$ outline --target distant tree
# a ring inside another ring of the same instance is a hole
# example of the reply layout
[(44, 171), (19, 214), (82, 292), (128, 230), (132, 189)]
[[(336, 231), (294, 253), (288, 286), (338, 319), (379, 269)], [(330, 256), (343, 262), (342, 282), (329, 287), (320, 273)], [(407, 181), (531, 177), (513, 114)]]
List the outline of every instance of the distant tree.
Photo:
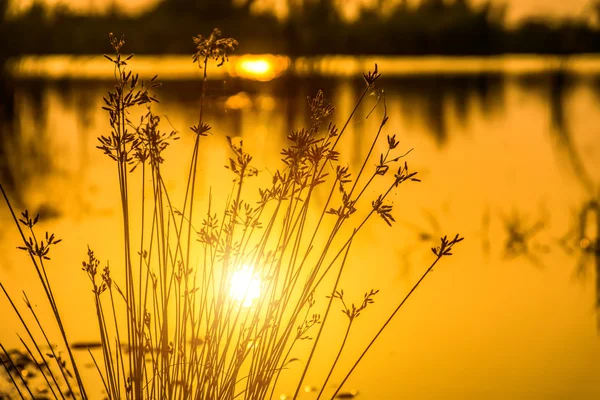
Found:
[(446, 5), (444, 0), (422, 0), (420, 4), (419, 5), (418, 9), (421, 10), (428, 12), (440, 12), (445, 10), (447, 6)]
[(596, 28), (600, 27), (600, 0), (596, 0), (591, 6), (592, 11), (590, 16), (592, 20), (592, 25), (596, 27)]
[(4, 67), (5, 59), (8, 55), (9, 52), (8, 47), (8, 43), (7, 39), (8, 35), (7, 23), (6, 19), (8, 10), (8, 0), (0, 0), (0, 74), (1, 76)]
[(213, 18), (224, 18), (236, 13), (249, 13), (251, 7), (255, 0), (247, 0), (240, 6), (236, 5), (234, 0), (164, 0), (161, 8), (178, 13), (188, 13), (190, 12), (198, 14), (206, 19)]
[[(342, 26), (342, 21), (339, 12), (331, 0), (304, 0), (304, 1), (290, 3), (290, 12), (284, 30), (288, 44), (288, 51), (294, 55), (301, 53), (321, 53), (336, 48), (339, 38), (341, 37), (340, 30)], [(337, 32), (335, 35), (331, 32)]]

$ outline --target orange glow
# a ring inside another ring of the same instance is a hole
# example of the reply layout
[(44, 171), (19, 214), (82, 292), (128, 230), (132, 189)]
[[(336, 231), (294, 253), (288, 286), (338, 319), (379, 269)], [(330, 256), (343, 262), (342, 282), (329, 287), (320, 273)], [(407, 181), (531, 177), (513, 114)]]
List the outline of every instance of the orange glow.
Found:
[(243, 60), (240, 64), (240, 68), (245, 71), (252, 74), (261, 75), (265, 75), (271, 71), (272, 67), (270, 63), (263, 59), (257, 60)]
[(288, 57), (275, 56), (271, 55), (244, 55), (246, 56), (237, 57), (234, 61), (232, 58), (231, 70), (230, 72), (232, 76), (237, 76), (241, 78), (260, 81), (269, 81), (281, 75), (284, 71), (288, 69), (290, 62)]
[[(215, 211), (224, 208), (234, 175), (223, 167), (232, 153), (224, 135), (244, 139), (244, 146), (261, 172), (248, 183), (249, 200), (256, 200), (254, 186), (269, 186), (273, 171), (282, 164), (280, 150), (288, 145), (287, 134), (310, 123), (306, 98), (325, 85), (325, 98), (337, 108), (332, 120), (343, 123), (364, 87), (360, 79), (344, 78), (352, 68), (358, 77), (376, 62), (385, 77), (406, 76), (405, 80), (388, 80), (384, 86), (390, 118), (381, 134), (397, 134), (404, 148), (415, 148), (406, 161), (425, 176), (424, 183), (397, 189), (393, 213), (399, 224), (391, 228), (378, 218), (354, 241), (342, 286), (350, 302), (360, 301), (365, 290), (381, 289), (375, 304), (353, 324), (347, 346), (331, 380), (335, 383), (385, 319), (428, 265), (434, 235), (465, 231), (464, 246), (425, 281), (356, 370), (343, 393), (349, 398), (354, 387), (361, 392), (355, 399), (412, 399), (551, 398), (600, 399), (600, 342), (596, 329), (596, 267), (593, 250), (598, 233), (593, 212), (588, 212), (586, 230), (580, 231), (580, 207), (591, 202), (577, 172), (568, 166), (569, 151), (576, 151), (594, 183), (600, 182), (600, 145), (595, 127), (600, 126), (600, 102), (591, 71), (600, 71), (600, 56), (573, 56), (567, 66), (575, 71), (574, 84), (555, 92), (564, 96), (562, 110), (550, 101), (551, 82), (542, 74), (556, 65), (552, 57), (512, 56), (474, 60), (475, 66), (455, 57), (444, 63), (427, 58), (359, 57), (346, 61), (329, 57), (296, 59), (287, 71), (301, 76), (288, 91), (277, 82), (228, 84), (228, 76), (244, 60), (271, 60), (270, 56), (237, 57), (221, 67), (209, 63), (210, 89), (207, 116), (215, 130), (199, 149), (197, 210), (205, 211), (211, 195)], [(102, 57), (26, 57), (12, 63), (19, 76), (48, 76), (32, 86), (26, 79), (13, 79), (9, 86), (14, 89), (14, 123), (0, 125), (15, 137), (2, 137), (6, 150), (2, 161), (30, 211), (42, 210), (42, 223), (62, 240), (49, 264), (57, 304), (65, 305), (63, 317), (76, 342), (97, 340), (97, 324), (87, 279), (69, 266), (80, 265), (88, 244), (116, 270), (122, 262), (121, 213), (115, 165), (94, 147), (97, 136), (109, 134), (102, 98), (110, 84), (93, 80), (113, 78)], [(181, 173), (189, 167), (188, 153), (196, 138), (185, 128), (198, 120), (197, 85), (166, 81), (158, 94), (162, 128), (181, 130), (181, 139), (170, 144), (162, 167), (166, 183), (175, 199), (184, 199), (186, 186)], [(18, 296), (21, 288), (31, 295), (40, 291), (35, 270), (22, 267), (24, 254), (15, 248), (21, 238), (5, 205), (0, 208), (0, 280)], [(225, 287), (228, 304), (245, 318), (273, 288), (267, 263), (262, 269), (252, 265), (236, 279), (230, 272)], [(367, 152), (365, 137), (377, 133), (381, 109), (364, 119), (377, 99), (369, 95), (340, 145), (340, 162), (356, 173), (362, 166), (357, 155)], [(348, 322), (337, 300), (332, 307), (331, 335), (323, 335), (314, 372), (301, 387), (300, 397), (314, 400), (317, 377), (328, 373)], [(131, 68), (147, 77), (156, 71), (161, 79), (201, 79), (203, 72), (186, 56), (134, 57)], [(540, 208), (548, 207), (549, 223), (532, 237), (527, 250), (540, 259), (540, 267), (526, 256), (505, 257), (505, 244), (511, 234), (504, 221), (516, 209), (526, 229), (541, 220)], [(290, 400), (312, 340), (299, 341), (293, 356), (303, 360), (289, 364), (273, 394), (274, 399)], [(0, 314), (6, 327), (0, 331), (0, 342), (11, 347), (23, 346), (12, 330), (22, 329), (7, 300), (0, 295)], [(152, 186), (142, 179), (142, 168), (137, 168), (128, 184), (136, 197), (152, 196)], [(315, 224), (327, 199), (322, 190), (307, 211)], [(260, 296), (247, 308), (242, 305), (253, 278), (259, 278)], [(85, 368), (92, 386), (90, 398), (105, 396), (94, 368)], [(567, 133), (550, 133), (550, 120), (562, 112)], [(310, 313), (323, 313), (328, 302), (324, 288)], [(359, 212), (370, 210), (374, 194), (365, 192), (366, 200)], [(587, 276), (575, 279), (581, 261)], [(476, 74), (497, 70), (498, 79)], [(233, 295), (233, 281), (240, 282), (240, 295)], [(287, 64), (272, 62), (270, 74)], [(557, 139), (568, 136), (572, 150)], [(321, 249), (327, 237), (314, 238)], [(39, 313), (48, 322), (52, 312)], [(557, 243), (568, 232), (567, 244)], [(315, 338), (318, 326), (306, 335)], [(385, 151), (385, 140), (375, 153)], [(190, 259), (202, 260), (200, 251)], [(531, 81), (518, 78), (524, 72)]]
[(244, 265), (241, 269), (235, 272), (232, 277), (230, 285), (230, 295), (236, 302), (241, 302), (243, 307), (250, 307), (256, 299), (260, 296), (260, 281), (254, 272), (251, 267)]
[[(256, 55), (232, 56), (227, 68), (217, 67), (215, 63), (208, 65), (208, 75), (213, 79), (226, 79), (227, 75), (257, 81), (269, 81), (280, 76), (288, 71), (299, 76), (305, 76), (317, 73), (326, 76), (351, 77), (359, 75), (376, 63), (388, 77), (419, 74), (424, 75), (444, 73), (457, 74), (502, 73), (508, 75), (543, 73), (559, 70), (564, 67), (560, 57), (540, 57), (521, 55), (478, 57), (441, 57), (435, 56), (417, 57), (367, 56), (358, 58), (349, 56), (298, 57), (293, 64), (288, 56)], [(53, 55), (39, 56), (30, 55), (8, 60), (6, 67), (10, 74), (18, 78), (83, 79), (113, 79), (113, 72), (105, 68), (105, 59), (100, 56)], [(162, 56), (135, 56), (135, 68), (142, 79), (148, 79), (158, 73), (160, 79), (169, 80), (201, 79), (203, 73), (201, 69), (189, 65), (189, 57), (177, 55), (166, 55)], [(596, 55), (575, 55), (570, 57), (568, 70), (578, 74), (598, 74), (600, 70), (600, 57)]]

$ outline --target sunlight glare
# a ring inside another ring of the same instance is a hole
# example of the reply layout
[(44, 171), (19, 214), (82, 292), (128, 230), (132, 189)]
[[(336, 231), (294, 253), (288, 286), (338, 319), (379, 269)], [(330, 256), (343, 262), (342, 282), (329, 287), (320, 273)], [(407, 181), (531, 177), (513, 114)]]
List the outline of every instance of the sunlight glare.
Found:
[(256, 299), (260, 296), (260, 281), (251, 267), (244, 265), (241, 269), (233, 273), (231, 280), (230, 295), (234, 301), (241, 302), (243, 307), (250, 307)]
[(279, 76), (289, 68), (290, 62), (288, 57), (265, 54), (266, 55), (245, 55), (238, 57), (232, 57), (232, 67), (230, 70), (230, 74), (241, 78), (259, 81), (269, 81)]
[(264, 75), (268, 73), (271, 69), (271, 64), (267, 60), (263, 59), (259, 59), (257, 60), (245, 60), (240, 63), (240, 68), (245, 71), (252, 74), (260, 75)]

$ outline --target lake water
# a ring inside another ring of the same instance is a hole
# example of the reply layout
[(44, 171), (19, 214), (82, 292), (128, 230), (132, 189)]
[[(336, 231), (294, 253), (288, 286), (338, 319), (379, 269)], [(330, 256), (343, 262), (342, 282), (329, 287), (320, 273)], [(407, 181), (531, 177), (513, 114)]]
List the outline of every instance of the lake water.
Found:
[[(398, 60), (386, 58), (379, 63), (389, 119), (384, 134), (396, 134), (403, 149), (415, 148), (406, 159), (424, 182), (403, 187), (394, 203), (396, 224), (390, 229), (381, 220), (367, 226), (355, 248), (349, 274), (341, 285), (360, 302), (363, 293), (373, 287), (381, 290), (375, 305), (367, 311), (343, 361), (347, 363), (420, 276), (432, 260), (431, 248), (442, 235), (460, 233), (466, 238), (420, 287), (349, 381), (347, 389), (359, 389), (359, 399), (600, 399), (600, 327), (597, 308), (600, 291), (600, 256), (598, 252), (600, 221), (600, 71), (596, 58), (575, 59), (565, 70), (559, 61), (531, 57), (493, 60), (461, 59)], [(101, 258), (118, 260), (120, 251), (118, 186), (115, 165), (96, 148), (98, 136), (109, 132), (101, 97), (111, 88), (109, 65), (92, 57), (73, 62), (25, 59), (11, 65), (18, 77), (0, 81), (0, 179), (17, 206), (42, 214), (41, 229), (53, 231), (64, 241), (54, 250), (49, 274), (73, 341), (96, 340), (92, 298), (88, 282), (80, 267), (89, 243)], [(336, 108), (335, 121), (344, 122), (364, 86), (360, 73), (372, 60), (331, 58), (317, 61), (252, 58), (245, 67), (235, 60), (232, 75), (221, 71), (211, 76), (206, 119), (214, 130), (201, 154), (201, 195), (231, 185), (231, 174), (223, 168), (229, 156), (225, 136), (241, 137), (264, 178), (276, 168), (287, 133), (304, 125), (308, 114), (306, 99), (321, 89)], [(192, 137), (188, 127), (196, 123), (200, 84), (195, 70), (171, 68), (164, 60), (141, 59), (140, 68), (145, 76), (153, 71), (168, 78), (157, 92), (160, 103), (154, 110), (163, 117), (163, 128), (180, 130), (181, 139), (167, 151), (167, 186), (176, 193), (182, 190)], [(17, 299), (22, 288), (42, 307), (25, 254), (15, 249), (19, 238), (5, 206), (0, 206), (0, 279)], [(366, 118), (377, 97), (370, 95), (349, 127), (347, 140), (342, 144), (342, 161), (355, 170), (379, 123), (381, 110)], [(7, 346), (17, 346), (18, 323), (2, 297), (0, 339)], [(307, 380), (315, 386), (322, 366)]]

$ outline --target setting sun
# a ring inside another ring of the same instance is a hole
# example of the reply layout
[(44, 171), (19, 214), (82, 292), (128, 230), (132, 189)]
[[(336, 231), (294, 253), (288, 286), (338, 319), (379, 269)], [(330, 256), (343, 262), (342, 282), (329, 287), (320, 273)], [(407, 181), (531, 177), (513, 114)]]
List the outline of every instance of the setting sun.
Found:
[(264, 75), (268, 73), (271, 69), (271, 65), (267, 60), (263, 59), (259, 59), (257, 60), (245, 60), (240, 63), (240, 68), (246, 71), (246, 72), (258, 75)]
[(232, 65), (230, 69), (230, 75), (242, 78), (257, 81), (269, 81), (279, 76), (290, 67), (290, 61), (289, 57), (266, 54), (264, 55), (245, 55), (233, 58), (232, 59)]
[(243, 307), (248, 307), (252, 305), (254, 301), (260, 296), (260, 280), (256, 275), (251, 267), (244, 265), (241, 269), (233, 273), (230, 286), (230, 296), (234, 301), (241, 302)]

